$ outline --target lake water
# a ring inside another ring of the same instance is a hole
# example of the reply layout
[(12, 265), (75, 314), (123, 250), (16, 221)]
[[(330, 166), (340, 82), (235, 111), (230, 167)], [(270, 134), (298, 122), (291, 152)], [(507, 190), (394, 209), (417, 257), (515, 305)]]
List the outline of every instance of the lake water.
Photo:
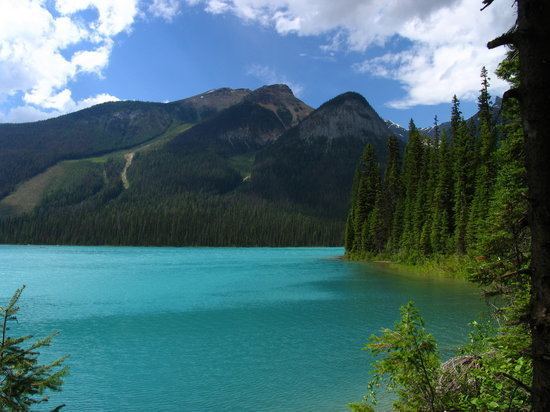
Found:
[(397, 320), (399, 307), (411, 298), (416, 302), (425, 318), (429, 329), (438, 338), (444, 356), (452, 356), (452, 348), (464, 341), (468, 323), (485, 309), (477, 290), (464, 282), (441, 279), (427, 279), (396, 274), (379, 267), (339, 260), (344, 250), (338, 248), (155, 248), (0, 246), (0, 304), (4, 304), (18, 286), (27, 286), (20, 302), (21, 314), (13, 333), (30, 332), (40, 337), (56, 330), (60, 333), (44, 359), (69, 354), (70, 374), (61, 393), (53, 395), (51, 405), (66, 403), (66, 411), (345, 411), (347, 403), (359, 400), (366, 391), (371, 359), (361, 348), (369, 336)]

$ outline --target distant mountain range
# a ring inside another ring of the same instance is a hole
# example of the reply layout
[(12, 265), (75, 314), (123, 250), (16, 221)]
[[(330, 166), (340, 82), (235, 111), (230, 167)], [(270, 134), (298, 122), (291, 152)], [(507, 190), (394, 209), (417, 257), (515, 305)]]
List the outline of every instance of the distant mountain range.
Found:
[[(393, 122), (389, 120), (386, 120), (386, 124), (388, 128), (394, 135), (398, 137), (404, 141), (407, 141), (408, 137), (408, 130), (400, 125)], [(502, 99), (497, 96), (492, 106), (492, 112), (495, 123), (501, 122), (500, 121), (502, 103)], [(428, 136), (433, 137), (435, 130), (435, 126), (424, 128), (419, 128), (419, 131)], [(443, 123), (439, 124), (440, 131), (444, 131), (449, 132), (452, 123), (448, 122)], [(474, 123), (477, 127), (478, 121), (478, 112), (471, 117), (466, 121), (469, 123)]]
[(407, 132), (393, 123), (383, 121), (362, 95), (351, 92), (335, 97), (315, 110), (297, 98), (287, 85), (270, 85), (254, 90), (221, 88), (168, 104), (131, 101), (106, 103), (53, 119), (33, 123), (0, 125), (0, 242), (21, 243), (173, 245), (339, 245), (356, 163), (366, 143), (372, 143), (383, 164), (387, 137), (393, 133), (406, 142)]

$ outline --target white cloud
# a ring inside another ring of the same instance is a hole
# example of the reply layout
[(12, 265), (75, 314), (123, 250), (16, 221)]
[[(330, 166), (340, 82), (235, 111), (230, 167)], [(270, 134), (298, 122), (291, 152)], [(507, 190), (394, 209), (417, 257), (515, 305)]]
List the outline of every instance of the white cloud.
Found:
[(225, 12), (229, 10), (230, 6), (226, 1), (222, 0), (213, 0), (209, 1), (206, 7), (206, 11), (207, 11), (213, 14), (220, 14)]
[[(0, 101), (10, 97), (14, 99), (21, 98), (22, 105), (11, 109), (2, 117), (8, 121), (16, 121), (18, 115), (21, 121), (63, 113), (80, 108), (84, 101), (74, 101), (68, 83), (73, 81), (82, 73), (93, 73), (100, 76), (108, 64), (116, 35), (129, 31), (137, 15), (137, 0), (57, 0), (53, 3), (42, 0), (0, 0)], [(97, 18), (86, 21), (79, 13), (89, 9), (96, 10)]]
[[(478, 15), (479, 19), (472, 18), (472, 13), (477, 12), (479, 5), (478, 0), (464, 0), (452, 7), (441, 9), (424, 22), (417, 19), (408, 22), (403, 28), (401, 34), (414, 42), (411, 48), (398, 53), (388, 54), (368, 60), (356, 66), (356, 70), (373, 75), (397, 80), (402, 83), (407, 96), (387, 104), (395, 108), (406, 108), (421, 104), (435, 104), (443, 102), (449, 102), (453, 94), (467, 100), (475, 100), (480, 86), (479, 72), (482, 66), (486, 66), (493, 73), (505, 54), (505, 49), (488, 50), (485, 45), (487, 41), (510, 26), (512, 21), (511, 13), (501, 7), (492, 7), (486, 10), (484, 15)], [(506, 83), (492, 75), (492, 89), (501, 92), (507, 88)], [(494, 26), (501, 27), (495, 31)], [(453, 24), (454, 20), (461, 24)]]
[(111, 37), (130, 29), (138, 12), (137, 0), (56, 0), (55, 4), (57, 11), (63, 15), (71, 16), (79, 12), (89, 9), (96, 9), (99, 15), (97, 20), (89, 24), (92, 34), (97, 39), (104, 37)]
[(163, 19), (167, 21), (171, 21), (176, 15), (180, 13), (181, 9), (181, 0), (153, 0), (151, 4), (149, 5), (148, 10), (154, 17), (158, 17)]
[[(270, 0), (187, 0), (190, 5), (202, 5), (206, 11), (213, 13), (232, 13), (244, 20), (270, 26), (283, 35), (291, 33), (304, 36), (326, 35), (328, 42), (321, 48), (325, 51), (348, 50), (362, 52), (372, 45), (384, 46), (393, 38), (407, 39), (410, 44), (406, 49), (368, 60), (354, 67), (359, 71), (393, 79), (402, 83), (405, 93), (402, 99), (388, 103), (394, 107), (404, 108), (416, 105), (448, 102), (453, 93), (464, 99), (473, 99), (479, 88), (479, 71), (484, 64), (491, 73), (504, 55), (504, 49), (488, 51), (485, 46), (486, 42), (507, 30), (513, 24), (515, 12), (512, 0), (488, 8), (480, 13), (481, 0)], [(493, 76), (495, 88), (500, 91), (505, 86)]]
[(254, 64), (247, 67), (246, 70), (247, 75), (252, 76), (259, 80), (265, 84), (285, 84), (289, 86), (292, 90), (295, 95), (299, 97), (303, 94), (304, 88), (301, 84), (293, 82), (288, 80), (287, 77), (279, 73), (274, 69), (268, 66), (256, 64)]
[(11, 108), (8, 112), (4, 114), (0, 112), (0, 123), (9, 123), (30, 122), (47, 119), (47, 118), (52, 117), (51, 113), (45, 112), (31, 106), (18, 106), (20, 107)]
[(101, 70), (107, 66), (112, 48), (112, 41), (106, 41), (105, 44), (94, 50), (76, 51), (72, 57), (71, 62), (76, 68), (86, 72), (94, 73), (101, 76)]
[(98, 104), (109, 102), (119, 101), (121, 100), (117, 97), (106, 93), (102, 93), (95, 96), (86, 98), (76, 102), (74, 107), (71, 111), (81, 110)]

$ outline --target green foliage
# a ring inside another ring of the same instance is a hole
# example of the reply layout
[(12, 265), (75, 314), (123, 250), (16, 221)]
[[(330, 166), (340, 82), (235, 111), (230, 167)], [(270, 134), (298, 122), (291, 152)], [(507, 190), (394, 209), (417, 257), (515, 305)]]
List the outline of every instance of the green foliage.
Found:
[(412, 302), (401, 308), (401, 318), (392, 329), (383, 329), (381, 335), (371, 337), (365, 349), (378, 358), (373, 365), (373, 377), (369, 384), (369, 393), (362, 402), (348, 405), (354, 411), (365, 411), (374, 410), (377, 402), (377, 390), (383, 385), (388, 392), (396, 396), (393, 406), (395, 410), (406, 411), (482, 410), (523, 411), (529, 410), (530, 395), (529, 384), (532, 372), (530, 359), (525, 355), (520, 355), (529, 345), (529, 333), (525, 325), (495, 327), (493, 322), (479, 323), (473, 321), (468, 343), (459, 349), (456, 356), (443, 363), (438, 356), (437, 345), (432, 335), (427, 332), (422, 318)]
[(31, 215), (0, 219), (0, 243), (21, 243), (93, 245), (113, 245), (238, 246), (265, 246), (342, 245), (342, 221), (313, 216), (289, 203), (274, 203), (250, 194), (234, 192), (222, 194), (181, 191), (170, 195), (153, 191), (145, 193), (134, 191), (134, 187), (124, 192), (120, 183), (116, 186), (108, 187), (86, 201), (74, 206), (50, 209), (43, 207)]
[(380, 336), (373, 335), (364, 349), (381, 358), (373, 364), (373, 380), (368, 384), (372, 390), (370, 398), (366, 399), (376, 405), (376, 394), (374, 390), (383, 383), (390, 392), (397, 394), (397, 399), (394, 403), (394, 409), (402, 411), (419, 411), (423, 410), (434, 411), (443, 410), (437, 391), (437, 379), (439, 375), (440, 363), (435, 340), (432, 335), (427, 332), (423, 320), (412, 301), (401, 308), (401, 320), (395, 324), (394, 329), (383, 329)]
[(465, 121), (461, 119), (458, 124), (456, 135), (452, 135), (452, 153), (454, 161), (453, 167), (454, 185), (454, 243), (457, 253), (463, 254), (467, 251), (466, 234), (469, 214), (469, 210), (473, 196), (476, 167), (475, 151), (476, 143)]
[(181, 112), (178, 107), (169, 104), (134, 102), (111, 102), (49, 120), (40, 122), (17, 124), (0, 124), (0, 144), (3, 148), (0, 152), (0, 198), (10, 192), (16, 184), (40, 172), (62, 160), (80, 158), (98, 155), (134, 146), (161, 136), (175, 122), (180, 123), (193, 121), (189, 114)]
[(49, 398), (44, 394), (48, 391), (59, 391), (63, 383), (63, 378), (68, 372), (67, 367), (63, 367), (64, 357), (47, 364), (38, 363), (39, 350), (46, 347), (50, 346), (54, 335), (49, 336), (31, 343), (32, 336), (9, 337), (10, 322), (17, 322), (17, 314), (19, 310), (17, 303), (25, 287), (18, 289), (5, 307), (0, 307), (0, 315), (2, 323), (2, 338), (0, 346), (0, 410), (27, 411), (36, 405), (47, 402)]
[(495, 167), (495, 161), (496, 135), (490, 110), (489, 79), (487, 75), (487, 71), (484, 66), (481, 73), (482, 81), (482, 87), (479, 98), (479, 110), (478, 114), (479, 126), (479, 163), (476, 175), (475, 190), (474, 196), (470, 208), (470, 212), (466, 235), (467, 244), (471, 252), (480, 251), (479, 244), (481, 236), (485, 233), (487, 228), (485, 226), (488, 208), (486, 206), (487, 199), (491, 198), (492, 192), (494, 185), (496, 172)]
[[(403, 232), (400, 245), (388, 244), (387, 249), (393, 257), (404, 257), (427, 266), (425, 262), (456, 260), (469, 272), (469, 279), (481, 286), (493, 309), (491, 322), (473, 322), (468, 344), (459, 349), (457, 356), (439, 365), (435, 343), (425, 330), (421, 319), (410, 303), (402, 309), (402, 319), (393, 330), (384, 330), (382, 335), (371, 340), (368, 349), (384, 357), (375, 364), (374, 386), (384, 383), (399, 396), (394, 406), (399, 410), (477, 410), (530, 411), (530, 386), (532, 378), (532, 367), (529, 352), (531, 341), (529, 326), (526, 322), (530, 299), (530, 235), (527, 223), (528, 205), (523, 131), (517, 102), (507, 100), (503, 107), (503, 121), (498, 131), (501, 139), (498, 143), (488, 104), (489, 100), (487, 71), (483, 70), (477, 135), (473, 134), (461, 116), (458, 99), (453, 99), (450, 149), (444, 134), (439, 144), (423, 145), (429, 163), (426, 185), (412, 180), (411, 176), (423, 176), (416, 133), (407, 148), (403, 177), (406, 192), (401, 203), (404, 217), (395, 220)], [(499, 76), (517, 85), (518, 55), (511, 52), (498, 69)], [(424, 189), (424, 227), (418, 238), (418, 215), (411, 214), (411, 193), (416, 193), (416, 199)], [(426, 227), (430, 227), (430, 250), (425, 246)], [(357, 409), (370, 407), (368, 402), (354, 405)], [(416, 164), (417, 169), (411, 170), (407, 163)]]
[(453, 403), (457, 409), (464, 410), (530, 411), (530, 384), (532, 377), (532, 370), (531, 361), (525, 351), (530, 342), (529, 330), (524, 326), (507, 326), (499, 328), (483, 325), (473, 322), (469, 343), (460, 350), (464, 357), (472, 360), (474, 366), (467, 371), (467, 377), (462, 384), (463, 388), (454, 395)]
[(417, 129), (413, 121), (411, 119), (409, 130), (409, 140), (406, 147), (403, 165), (403, 181), (405, 189), (403, 208), (403, 227), (401, 239), (401, 249), (406, 253), (414, 253), (419, 240), (420, 214), (418, 207), (422, 200), (424, 182), (421, 180), (425, 178), (424, 153), (425, 147), (423, 143), (423, 137)]
[[(436, 117), (432, 137), (423, 135), (411, 120), (409, 128), (409, 137), (401, 166), (391, 138), (389, 142), (385, 177), (377, 187), (381, 200), (360, 194), (365, 190), (360, 179), (353, 191), (348, 222), (355, 226), (355, 234), (348, 228), (346, 232), (346, 252), (355, 256), (383, 256), (407, 262), (418, 262), (451, 253), (481, 255), (483, 236), (487, 231), (489, 209), (487, 205), (492, 198), (498, 173), (496, 155), (497, 143), (493, 117), (490, 106), (489, 83), (486, 71), (482, 71), (482, 88), (480, 92), (478, 121), (467, 123), (462, 116), (459, 100), (454, 95), (452, 104), (450, 136), (444, 131), (440, 133)], [(376, 169), (376, 161), (363, 157), (359, 165), (359, 170)], [(365, 218), (372, 215), (377, 220), (376, 224), (371, 222), (368, 229), (364, 229)], [(363, 241), (358, 241), (352, 237), (362, 236)]]
[(453, 214), (452, 201), (452, 160), (449, 149), (447, 135), (443, 131), (437, 151), (437, 170), (434, 183), (435, 185), (432, 205), (433, 209), (432, 216), (432, 222), (430, 236), (430, 243), (431, 251), (435, 254), (443, 254), (448, 252), (450, 246), (451, 226), (451, 222)]

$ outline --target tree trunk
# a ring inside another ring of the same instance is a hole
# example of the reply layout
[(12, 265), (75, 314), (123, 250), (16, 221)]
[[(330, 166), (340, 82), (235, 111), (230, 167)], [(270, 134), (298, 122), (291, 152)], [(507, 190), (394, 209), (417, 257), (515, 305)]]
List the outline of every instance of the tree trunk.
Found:
[(518, 22), (516, 44), (520, 54), (520, 78), (521, 84), (519, 92), (526, 146), (527, 171), (530, 205), (529, 217), (532, 236), (532, 283), (531, 318), (533, 369), (533, 380), (532, 385), (533, 407), (534, 411), (550, 411), (550, 189), (550, 9), (550, 0), (518, 0)]

